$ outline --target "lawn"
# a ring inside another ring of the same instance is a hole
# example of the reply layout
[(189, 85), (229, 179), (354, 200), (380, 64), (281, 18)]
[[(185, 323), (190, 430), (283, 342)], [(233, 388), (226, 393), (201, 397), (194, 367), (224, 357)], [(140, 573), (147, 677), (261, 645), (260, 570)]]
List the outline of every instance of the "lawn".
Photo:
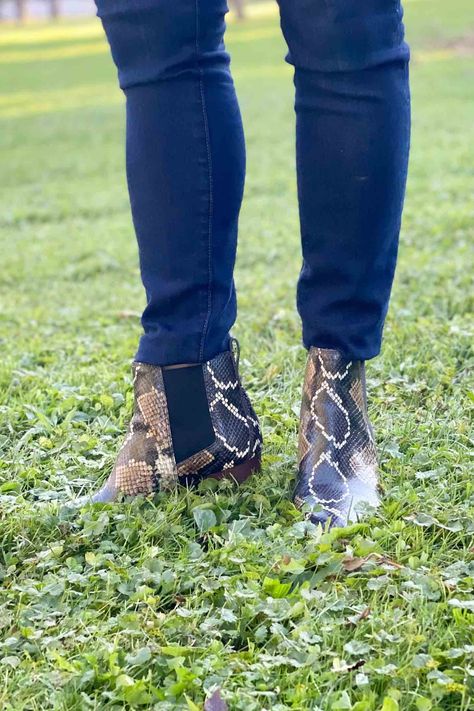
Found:
[(238, 490), (229, 483), (119, 505), (73, 509), (67, 501), (94, 488), (109, 472), (132, 405), (130, 363), (140, 331), (139, 314), (144, 302), (124, 179), (122, 100), (98, 21), (0, 29), (0, 343), (0, 708), (10, 711), (57, 709), (202, 709), (205, 698), (218, 686), (230, 710), (301, 710), (414, 711), (474, 709), (474, 480), (472, 476), (474, 192), (474, 5), (471, 0), (407, 0), (407, 31), (413, 47), (412, 84), (414, 103), (413, 151), (399, 266), (382, 356), (368, 365), (370, 409), (377, 436), (385, 498), (379, 514), (348, 529), (323, 532), (304, 522), (289, 500), (295, 474), (297, 418), (304, 359), (293, 295), (300, 262), (294, 171), (291, 69), (282, 62), (284, 48), (274, 13), (230, 25), (228, 36), (248, 139), (248, 173), (236, 278), (241, 312), (234, 333), (241, 340), (243, 375), (262, 421), (266, 445), (263, 473)]

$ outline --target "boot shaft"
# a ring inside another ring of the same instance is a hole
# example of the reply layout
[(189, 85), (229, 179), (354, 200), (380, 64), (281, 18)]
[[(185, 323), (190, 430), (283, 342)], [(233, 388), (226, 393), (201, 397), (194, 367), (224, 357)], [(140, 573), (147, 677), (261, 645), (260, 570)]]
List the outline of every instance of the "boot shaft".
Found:
[(345, 526), (348, 521), (357, 519), (357, 510), (362, 503), (376, 506), (378, 502), (378, 488), (376, 451), (367, 411), (365, 368), (363, 361), (348, 360), (335, 350), (316, 348), (311, 348), (308, 357), (303, 390), (299, 436), (299, 470), (294, 499), (298, 507), (309, 506), (311, 521), (324, 524), (330, 519), (332, 525)]

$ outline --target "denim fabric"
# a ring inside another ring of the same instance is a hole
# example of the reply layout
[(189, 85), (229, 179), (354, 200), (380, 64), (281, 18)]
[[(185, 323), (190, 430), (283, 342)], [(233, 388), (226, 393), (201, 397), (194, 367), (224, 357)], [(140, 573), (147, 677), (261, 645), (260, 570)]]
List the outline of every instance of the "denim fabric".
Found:
[[(236, 318), (236, 298), (233, 277), (237, 238), (237, 227), (245, 174), (245, 147), (242, 123), (224, 43), (226, 0), (96, 0), (127, 102), (127, 176), (147, 303), (142, 320), (144, 329), (136, 359), (160, 365), (208, 360), (228, 347), (230, 329)], [(303, 327), (303, 345), (337, 349), (350, 358), (367, 360), (379, 352), (395, 267), (408, 161), (410, 122), (408, 72), (409, 50), (405, 43), (400, 0), (279, 0), (282, 30), (289, 48), (287, 60), (295, 66), (297, 170), (303, 257), (297, 300)]]

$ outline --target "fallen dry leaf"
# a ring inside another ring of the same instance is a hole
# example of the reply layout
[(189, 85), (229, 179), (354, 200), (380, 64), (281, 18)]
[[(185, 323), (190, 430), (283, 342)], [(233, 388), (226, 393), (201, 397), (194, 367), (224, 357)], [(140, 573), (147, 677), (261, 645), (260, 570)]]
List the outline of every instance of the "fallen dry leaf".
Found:
[(342, 563), (343, 567), (346, 572), (353, 572), (360, 569), (364, 564), (371, 560), (375, 560), (380, 564), (385, 564), (401, 570), (404, 566), (391, 559), (386, 556), (376, 553), (372, 553), (363, 557), (345, 558)]
[(362, 557), (356, 557), (352, 558), (347, 558), (343, 560), (343, 565), (344, 569), (348, 572), (352, 572), (361, 568), (367, 561), (369, 557), (360, 558)]
[(118, 317), (119, 318), (124, 319), (133, 318), (131, 319), (136, 319), (141, 317), (141, 314), (137, 312), (129, 310), (123, 310), (117, 313)]
[(368, 618), (371, 612), (371, 608), (370, 607), (366, 607), (362, 612), (356, 615), (349, 616), (349, 617), (345, 619), (347, 620), (347, 624), (352, 625), (356, 625), (364, 620)]
[(211, 697), (207, 698), (204, 704), (204, 711), (228, 711), (228, 707), (226, 703), (222, 698), (220, 693), (220, 689), (216, 689), (216, 690)]

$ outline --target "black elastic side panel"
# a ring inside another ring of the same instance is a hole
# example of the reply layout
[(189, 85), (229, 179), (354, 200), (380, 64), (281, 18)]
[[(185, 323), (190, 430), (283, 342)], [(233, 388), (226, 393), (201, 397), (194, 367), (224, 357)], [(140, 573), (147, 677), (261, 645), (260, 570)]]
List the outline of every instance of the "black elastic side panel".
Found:
[(178, 463), (201, 450), (211, 445), (215, 439), (215, 435), (211, 420), (205, 388), (202, 366), (197, 365), (177, 368), (162, 368), (163, 378), (168, 407), (170, 424), (175, 458)]

